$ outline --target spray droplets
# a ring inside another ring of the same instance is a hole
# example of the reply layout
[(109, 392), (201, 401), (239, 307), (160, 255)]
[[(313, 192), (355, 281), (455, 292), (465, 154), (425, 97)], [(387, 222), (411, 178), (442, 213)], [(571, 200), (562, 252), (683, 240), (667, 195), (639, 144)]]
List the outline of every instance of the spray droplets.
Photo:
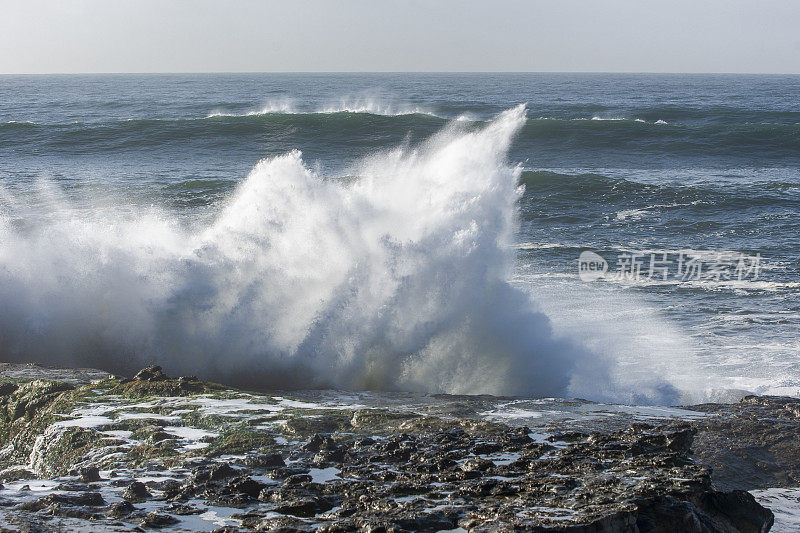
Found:
[(592, 357), (577, 346), (552, 336), (548, 318), (536, 311), (528, 296), (506, 282), (514, 256), (511, 245), (519, 170), (505, 161), (510, 142), (525, 122), (523, 106), (505, 112), (480, 130), (467, 130), (455, 123), (420, 146), (371, 156), (353, 170), (358, 178), (346, 184), (323, 179), (305, 165), (299, 151), (259, 162), (224, 205), (214, 222), (191, 233), (172, 221), (168, 212), (115, 217), (106, 211), (89, 217), (64, 205), (25, 234), (3, 224), (0, 245), (0, 330), (5, 358), (67, 364), (86, 364), (125, 372), (155, 360), (171, 373), (186, 373), (252, 387), (315, 387), (556, 396), (566, 394), (574, 367)]

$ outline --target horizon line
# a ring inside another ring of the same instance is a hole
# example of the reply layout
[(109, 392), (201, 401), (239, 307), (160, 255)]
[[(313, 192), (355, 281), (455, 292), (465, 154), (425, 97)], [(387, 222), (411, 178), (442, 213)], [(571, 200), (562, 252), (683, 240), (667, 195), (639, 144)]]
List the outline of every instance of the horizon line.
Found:
[(588, 74), (594, 75), (601, 74), (653, 75), (729, 75), (798, 76), (800, 72), (711, 72), (689, 71), (685, 72), (653, 71), (514, 71), (510, 70), (496, 71), (435, 71), (431, 70), (413, 71), (363, 71), (359, 70), (337, 71), (254, 71), (113, 71), (69, 72), (0, 72), (0, 76), (93, 75), (202, 75), (225, 74)]

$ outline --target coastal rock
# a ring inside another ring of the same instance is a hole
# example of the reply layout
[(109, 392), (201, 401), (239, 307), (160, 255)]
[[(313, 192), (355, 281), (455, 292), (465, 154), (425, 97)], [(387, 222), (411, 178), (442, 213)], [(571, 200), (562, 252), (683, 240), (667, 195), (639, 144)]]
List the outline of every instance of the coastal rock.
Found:
[(138, 381), (146, 381), (150, 382), (161, 381), (167, 380), (168, 378), (163, 372), (161, 366), (150, 366), (141, 370), (134, 375), (133, 380)]
[(76, 507), (96, 507), (105, 506), (106, 502), (100, 494), (95, 492), (88, 492), (77, 496), (53, 494), (39, 498), (30, 502), (20, 504), (17, 509), (31, 511), (38, 511), (49, 507), (65, 505)]
[(98, 468), (94, 466), (87, 466), (80, 469), (80, 478), (83, 483), (89, 483), (96, 482), (101, 480), (100, 474)]
[(131, 379), (113, 381), (114, 390), (119, 394), (134, 397), (145, 397), (149, 396), (164, 397), (178, 397), (212, 392), (222, 390), (222, 386), (217, 384), (184, 377), (176, 379), (168, 376), (163, 372), (160, 366), (150, 366), (141, 370)]
[(49, 406), (65, 392), (73, 390), (74, 386), (68, 383), (51, 381), (36, 380), (19, 385), (15, 384), (5, 385), (6, 394), (0, 395), (0, 435), (7, 438), (12, 434), (15, 427), (15, 423), (20, 422), (16, 426), (27, 424), (42, 412), (46, 412)]
[(280, 514), (290, 515), (300, 517), (310, 517), (329, 510), (333, 507), (330, 503), (323, 499), (307, 498), (282, 503), (274, 508), (273, 511)]
[(285, 466), (285, 462), (282, 456), (277, 453), (273, 453), (267, 454), (250, 455), (245, 458), (245, 465), (252, 468), (260, 468), (271, 469)]
[[(59, 517), (98, 527), (172, 528), (188, 517), (199, 520), (206, 512), (227, 509), (227, 515), (212, 515), (229, 529), (281, 531), (431, 531), (461, 528), (478, 531), (660, 532), (678, 530), (720, 532), (767, 531), (774, 517), (748, 493), (712, 485), (711, 470), (692, 458), (710, 452), (697, 446), (705, 438), (736, 439), (766, 415), (777, 421), (771, 434), (744, 437), (752, 443), (759, 440), (786, 454), (779, 457), (788, 464), (793, 444), (784, 440), (798, 424), (795, 402), (750, 398), (732, 407), (705, 406), (694, 422), (668, 421), (587, 428), (531, 429), (482, 420), (465, 407), (474, 400), (477, 413), (488, 399), (457, 398), (438, 415), (436, 403), (422, 414), (336, 405), (326, 410), (324, 402), (304, 402), (217, 388), (200, 380), (168, 378), (160, 369), (150, 368), (128, 381), (113, 378), (81, 387), (21, 383), (4, 397), (11, 442), (0, 453), (3, 480), (16, 479), (20, 463), (34, 468), (23, 476), (68, 476), (49, 483), (59, 491), (32, 499), (33, 490), (4, 491), (3, 505), (26, 518)], [(124, 499), (108, 506), (99, 491)], [(35, 403), (44, 402), (35, 410), (7, 407)], [(99, 469), (114, 471), (104, 480)], [(26, 450), (22, 437), (32, 439)], [(148, 502), (138, 510), (133, 504)]]
[(735, 404), (707, 404), (691, 407), (714, 415), (696, 424), (697, 434), (694, 455), (700, 461), (712, 466), (714, 486), (724, 490), (741, 489), (747, 490), (763, 487), (800, 487), (800, 441), (797, 437), (800, 426), (800, 399), (785, 397), (765, 396), (761, 397), (747, 396)]
[(40, 435), (34, 441), (29, 455), (31, 468), (39, 475), (52, 476), (67, 474), (85, 455), (95, 448), (100, 438), (97, 431), (86, 428), (51, 425)]
[(142, 519), (139, 525), (144, 528), (151, 528), (158, 529), (168, 527), (179, 523), (179, 520), (168, 514), (160, 513), (153, 511), (147, 515), (144, 519)]
[(121, 494), (124, 499), (133, 502), (141, 502), (146, 500), (152, 498), (152, 494), (147, 489), (144, 483), (137, 481), (132, 481)]
[(124, 500), (122, 501), (113, 503), (109, 507), (107, 514), (110, 518), (120, 519), (129, 515), (137, 509), (128, 501)]

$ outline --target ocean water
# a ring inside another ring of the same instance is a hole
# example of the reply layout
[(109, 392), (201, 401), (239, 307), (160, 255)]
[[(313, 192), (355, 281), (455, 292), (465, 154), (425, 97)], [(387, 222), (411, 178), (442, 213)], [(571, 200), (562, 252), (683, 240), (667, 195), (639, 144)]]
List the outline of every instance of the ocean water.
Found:
[[(0, 359), (94, 366), (123, 373), (155, 361), (166, 369), (253, 387), (361, 389), (561, 397), (657, 404), (734, 399), (747, 392), (800, 395), (800, 107), (800, 76), (539, 74), (234, 74), (186, 75), (0, 76)], [(578, 257), (591, 250), (607, 261), (607, 273), (587, 282), (579, 276)], [(666, 270), (647, 271), (656, 259)]]

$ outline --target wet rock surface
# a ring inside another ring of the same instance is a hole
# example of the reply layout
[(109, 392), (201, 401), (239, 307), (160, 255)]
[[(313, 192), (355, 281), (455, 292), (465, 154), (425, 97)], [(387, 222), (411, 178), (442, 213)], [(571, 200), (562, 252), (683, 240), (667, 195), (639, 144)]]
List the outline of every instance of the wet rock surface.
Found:
[(724, 489), (735, 487), (747, 490), (768, 487), (800, 487), (800, 399), (785, 397), (768, 397), (748, 396), (734, 404), (704, 404), (692, 408), (714, 415), (698, 425), (699, 432), (695, 452), (698, 460), (714, 465), (714, 485)]
[[(320, 393), (264, 395), (233, 391), (192, 378), (171, 379), (158, 367), (148, 367), (131, 379), (105, 378), (84, 384), (37, 380), (0, 381), (0, 480), (0, 525), (10, 530), (185, 531), (478, 531), (722, 531), (767, 532), (774, 515), (744, 489), (794, 483), (798, 456), (788, 435), (799, 428), (796, 400), (747, 397), (738, 404), (697, 406), (687, 410), (642, 410), (577, 401), (526, 401), (494, 398)], [(753, 474), (736, 481), (736, 469)]]

